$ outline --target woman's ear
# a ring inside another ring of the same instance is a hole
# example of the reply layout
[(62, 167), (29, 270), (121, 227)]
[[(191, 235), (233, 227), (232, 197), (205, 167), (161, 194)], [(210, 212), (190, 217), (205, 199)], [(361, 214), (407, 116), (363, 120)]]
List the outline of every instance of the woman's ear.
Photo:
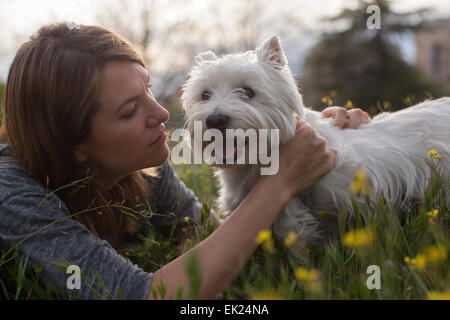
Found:
[(87, 157), (86, 153), (82, 150), (84, 148), (80, 145), (79, 145), (75, 147), (74, 156), (75, 154), (75, 159), (79, 162), (84, 162), (87, 158)]

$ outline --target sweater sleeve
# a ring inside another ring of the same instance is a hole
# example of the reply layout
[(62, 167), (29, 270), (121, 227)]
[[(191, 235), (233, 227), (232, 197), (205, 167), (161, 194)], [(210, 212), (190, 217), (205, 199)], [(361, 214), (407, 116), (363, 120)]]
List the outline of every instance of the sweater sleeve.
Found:
[[(150, 205), (153, 211), (159, 214), (152, 217), (152, 223), (161, 230), (168, 229), (176, 222), (177, 229), (188, 225), (184, 217), (189, 217), (197, 222), (201, 222), (201, 208), (202, 206), (192, 190), (188, 189), (182, 181), (178, 177), (167, 160), (158, 170), (158, 178), (154, 178), (147, 175), (143, 175), (148, 181), (151, 188), (151, 198)], [(209, 218), (220, 224), (223, 220), (211, 208)]]
[[(16, 169), (2, 169), (0, 171), (0, 243), (7, 248), (17, 248), (20, 254), (26, 253), (29, 258), (29, 264), (42, 266), (38, 276), (42, 283), (65, 298), (76, 297), (84, 299), (144, 299), (149, 290), (152, 273), (147, 273), (136, 265), (116, 252), (108, 242), (98, 238), (88, 230), (85, 226), (73, 219), (65, 203), (54, 194), (47, 192), (46, 188), (32, 179), (18, 173)], [(70, 276), (74, 273), (67, 273), (67, 265), (75, 265), (79, 267), (81, 272), (81, 278), (80, 289), (69, 289), (67, 284)]]

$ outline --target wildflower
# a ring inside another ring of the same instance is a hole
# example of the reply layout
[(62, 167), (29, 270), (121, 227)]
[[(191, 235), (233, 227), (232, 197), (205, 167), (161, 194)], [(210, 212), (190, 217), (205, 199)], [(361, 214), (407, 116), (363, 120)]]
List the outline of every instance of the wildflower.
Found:
[(371, 192), (371, 189), (368, 176), (364, 169), (360, 168), (359, 167), (356, 171), (354, 180), (350, 186), (350, 191), (356, 194), (358, 194), (362, 192), (367, 196), (369, 196)]
[(434, 218), (437, 217), (438, 213), (439, 215), (439, 212), (436, 208), (435, 210), (427, 212), (426, 214), (430, 217)]
[(428, 292), (427, 297), (428, 300), (450, 300), (450, 289), (448, 289), (443, 292), (433, 291)]
[(441, 158), (441, 155), (434, 149), (430, 150), (427, 154), (427, 156), (434, 158), (432, 159), (437, 159)]
[(258, 235), (255, 241), (258, 245), (264, 243), (268, 241), (270, 241), (271, 237), (271, 230), (261, 230), (258, 234)]
[(410, 260), (410, 265), (414, 268), (418, 270), (422, 270), (425, 269), (426, 265), (426, 259), (425, 255), (421, 254), (419, 254), (414, 258)]
[(448, 249), (443, 244), (438, 244), (434, 246), (429, 246), (424, 249), (422, 253), (413, 258), (405, 257), (403, 260), (413, 268), (420, 271), (425, 269), (425, 268), (433, 265), (437, 265), (446, 260), (448, 253)]
[(349, 232), (344, 235), (343, 243), (345, 246), (352, 247), (366, 247), (371, 245), (374, 239), (374, 233), (372, 229), (368, 228), (364, 228), (359, 230), (351, 231)]
[(332, 97), (336, 97), (337, 95), (337, 91), (336, 90), (332, 90), (330, 93), (331, 98)]
[(316, 293), (320, 292), (322, 288), (321, 289), (320, 278), (320, 274), (318, 270), (314, 269), (309, 270), (305, 268), (299, 267), (295, 272), (295, 277), (306, 284), (307, 291), (308, 290), (315, 293)]
[(191, 174), (191, 170), (189, 169), (186, 170), (186, 175), (190, 175)]
[(345, 108), (348, 109), (350, 109), (354, 107), (352, 101), (348, 100), (346, 104), (345, 103)]
[(189, 217), (187, 216), (184, 217), (185, 222), (189, 223)]
[(427, 247), (424, 252), (426, 256), (428, 265), (429, 264), (438, 264), (446, 260), (447, 256), (447, 249), (444, 245), (440, 244), (437, 244), (439, 245)]
[(432, 211), (429, 211), (425, 214), (428, 216), (429, 216), (428, 222), (432, 225), (435, 223), (435, 219), (436, 220), (439, 213), (440, 212), (436, 209)]
[(321, 101), (329, 106), (331, 106), (333, 103), (332, 99), (328, 96), (324, 96), (326, 97), (323, 97)]
[(290, 231), (292, 232), (289, 232), (288, 236), (284, 239), (284, 243), (286, 247), (289, 247), (296, 241), (297, 237), (295, 233), (295, 232)]
[(383, 101), (383, 106), (384, 110), (389, 110), (391, 106), (390, 102), (386, 101)]
[(326, 212), (324, 211), (319, 211), (318, 214), (320, 217), (324, 217), (326, 214)]
[(273, 254), (276, 253), (275, 247), (274, 246), (274, 242), (273, 242), (271, 230), (265, 229), (267, 230), (261, 230), (258, 234), (257, 239), (256, 237), (255, 241), (258, 245), (263, 244), (266, 249), (269, 253)]

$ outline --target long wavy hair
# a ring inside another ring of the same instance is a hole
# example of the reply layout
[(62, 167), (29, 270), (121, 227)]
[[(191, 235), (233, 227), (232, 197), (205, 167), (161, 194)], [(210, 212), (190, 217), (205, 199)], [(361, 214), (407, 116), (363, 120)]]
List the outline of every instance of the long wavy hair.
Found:
[[(133, 208), (139, 203), (145, 203), (149, 198), (149, 188), (142, 175), (141, 170), (133, 172), (106, 191), (97, 178), (98, 168), (92, 161), (78, 162), (75, 157), (75, 146), (86, 141), (90, 137), (92, 116), (99, 110), (99, 79), (102, 68), (112, 60), (123, 60), (138, 63), (147, 69), (143, 59), (125, 39), (99, 26), (76, 26), (65, 23), (58, 23), (41, 27), (32, 37), (19, 48), (10, 68), (6, 86), (4, 114), (0, 131), (0, 142), (9, 143), (18, 159), (22, 161), (31, 176), (55, 192), (66, 203), (74, 218), (83, 224), (98, 237), (112, 239), (116, 247), (124, 237), (137, 231), (136, 217), (129, 215), (126, 208)], [(146, 174), (155, 175), (156, 170), (145, 170)]]

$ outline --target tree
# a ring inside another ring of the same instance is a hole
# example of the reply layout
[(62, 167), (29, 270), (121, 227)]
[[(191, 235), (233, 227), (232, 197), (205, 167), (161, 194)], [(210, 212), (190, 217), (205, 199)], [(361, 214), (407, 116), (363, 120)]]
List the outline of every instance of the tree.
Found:
[[(440, 94), (440, 86), (429, 82), (415, 67), (408, 64), (402, 59), (399, 49), (392, 41), (392, 35), (419, 29), (424, 16), (429, 11), (425, 9), (401, 14), (393, 12), (390, 8), (390, 2), (386, 0), (367, 1), (358, 0), (358, 5), (356, 9), (345, 9), (337, 16), (329, 20), (336, 22), (346, 21), (349, 27), (343, 31), (325, 34), (323, 38), (310, 52), (305, 61), (303, 87), (305, 104), (316, 109), (326, 106), (326, 101), (322, 102), (322, 97), (329, 96), (331, 91), (335, 93), (334, 104), (345, 105), (348, 100), (352, 101), (352, 105), (365, 109), (373, 114), (389, 107), (391, 111), (403, 108), (409, 104), (404, 99), (411, 96), (417, 100)], [(369, 29), (366, 22), (370, 15), (366, 11), (369, 4), (378, 6), (380, 14), (380, 29)]]

